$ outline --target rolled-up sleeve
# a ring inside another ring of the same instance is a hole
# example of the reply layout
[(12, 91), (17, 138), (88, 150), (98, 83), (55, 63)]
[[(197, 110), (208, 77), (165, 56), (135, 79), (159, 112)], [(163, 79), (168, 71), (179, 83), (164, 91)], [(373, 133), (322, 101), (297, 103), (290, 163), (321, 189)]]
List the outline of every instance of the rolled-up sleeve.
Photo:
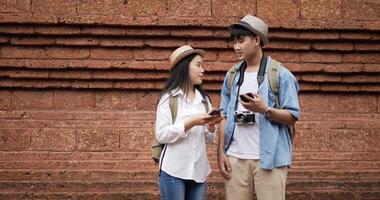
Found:
[(169, 99), (163, 97), (164, 100), (161, 100), (158, 105), (157, 108), (156, 116), (155, 135), (157, 141), (162, 144), (173, 143), (177, 141), (178, 139), (182, 138), (187, 137), (187, 135), (185, 131), (185, 126), (184, 121), (178, 120), (177, 119), (173, 125), (172, 120), (172, 118), (169, 106)]
[(293, 117), (298, 120), (300, 115), (300, 109), (298, 95), (299, 89), (299, 85), (297, 80), (294, 75), (289, 72), (286, 68), (282, 67), (280, 71), (280, 89), (279, 93), (280, 99), (280, 108), (288, 110)]
[[(210, 132), (205, 124), (205, 138), (206, 144), (214, 143), (215, 138), (216, 128), (217, 127), (215, 124), (215, 128), (213, 132)], [(209, 100), (208, 103), (208, 108), (212, 108), (211, 102)]]
[(230, 99), (230, 95), (228, 91), (227, 90), (227, 80), (229, 75), (227, 71), (227, 74), (225, 76), (221, 92), (221, 96), (220, 107), (218, 108), (223, 109), (222, 112), (224, 116), (227, 116), (227, 110)]

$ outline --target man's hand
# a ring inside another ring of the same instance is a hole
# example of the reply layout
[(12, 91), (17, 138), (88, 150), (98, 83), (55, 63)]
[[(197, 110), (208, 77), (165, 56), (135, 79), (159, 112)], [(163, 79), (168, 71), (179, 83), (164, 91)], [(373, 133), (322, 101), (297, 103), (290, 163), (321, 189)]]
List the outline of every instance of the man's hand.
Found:
[(241, 99), (240, 102), (244, 108), (253, 112), (262, 113), (266, 112), (265, 111), (268, 107), (262, 99), (260, 95), (256, 93), (254, 93), (253, 96), (254, 96), (253, 98), (245, 94), (242, 94), (250, 101), (246, 102), (243, 101)]
[(224, 178), (229, 180), (230, 178), (231, 180), (231, 168), (230, 163), (227, 157), (224, 152), (218, 152), (218, 163), (219, 171)]

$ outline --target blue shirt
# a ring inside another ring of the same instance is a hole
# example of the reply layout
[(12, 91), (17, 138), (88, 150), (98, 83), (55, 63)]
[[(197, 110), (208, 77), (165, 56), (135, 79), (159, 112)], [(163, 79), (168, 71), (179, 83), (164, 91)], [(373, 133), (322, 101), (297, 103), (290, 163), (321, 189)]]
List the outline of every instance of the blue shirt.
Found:
[[(289, 133), (288, 135), (288, 125), (278, 123), (270, 120), (260, 113), (259, 118), (260, 144), (260, 156), (261, 168), (268, 169), (284, 166), (290, 166), (292, 157), (292, 146)], [(237, 73), (231, 88), (231, 94), (229, 94), (227, 87), (227, 80), (228, 72), (225, 77), (221, 93), (221, 103), (219, 107), (223, 109), (223, 113), (227, 118), (227, 122), (224, 128), (224, 150), (227, 151), (233, 137), (235, 125), (234, 118), (234, 112), (237, 108), (238, 94), (239, 89), (238, 82), (240, 75), (241, 64), (237, 65)], [(300, 114), (300, 110), (298, 98), (299, 84), (293, 74), (283, 66), (281, 66), (279, 72), (279, 98), (280, 104), (279, 108), (288, 110), (294, 118), (298, 119)], [(268, 67), (272, 59), (268, 56), (266, 71), (264, 76), (264, 80), (259, 87), (259, 94), (268, 106), (273, 108), (275, 105), (275, 96), (270, 87), (267, 73)]]

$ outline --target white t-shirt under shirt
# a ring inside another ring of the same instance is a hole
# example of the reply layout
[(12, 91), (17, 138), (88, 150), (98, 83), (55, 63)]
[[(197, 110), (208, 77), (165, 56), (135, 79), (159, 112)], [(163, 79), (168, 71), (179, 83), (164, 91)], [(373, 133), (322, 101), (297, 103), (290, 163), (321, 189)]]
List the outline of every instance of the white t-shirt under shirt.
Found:
[[(235, 127), (232, 141), (230, 146), (227, 151), (227, 155), (235, 157), (242, 159), (260, 159), (260, 151), (259, 128), (258, 124), (259, 122), (259, 113), (255, 113), (255, 124), (236, 124)], [(258, 89), (257, 76), (257, 72), (244, 72), (244, 80), (241, 86), (239, 91), (239, 95), (242, 94), (249, 93), (247, 92), (257, 93)], [(237, 110), (240, 111), (248, 111), (241, 104), (239, 100)]]

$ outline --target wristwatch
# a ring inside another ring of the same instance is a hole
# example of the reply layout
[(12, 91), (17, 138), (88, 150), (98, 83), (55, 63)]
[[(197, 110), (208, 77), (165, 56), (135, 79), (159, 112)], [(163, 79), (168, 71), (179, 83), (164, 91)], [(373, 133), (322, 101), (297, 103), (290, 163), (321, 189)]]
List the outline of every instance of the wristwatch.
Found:
[(265, 117), (269, 118), (271, 114), (272, 108), (268, 106), (269, 107), (265, 110), (264, 115)]

